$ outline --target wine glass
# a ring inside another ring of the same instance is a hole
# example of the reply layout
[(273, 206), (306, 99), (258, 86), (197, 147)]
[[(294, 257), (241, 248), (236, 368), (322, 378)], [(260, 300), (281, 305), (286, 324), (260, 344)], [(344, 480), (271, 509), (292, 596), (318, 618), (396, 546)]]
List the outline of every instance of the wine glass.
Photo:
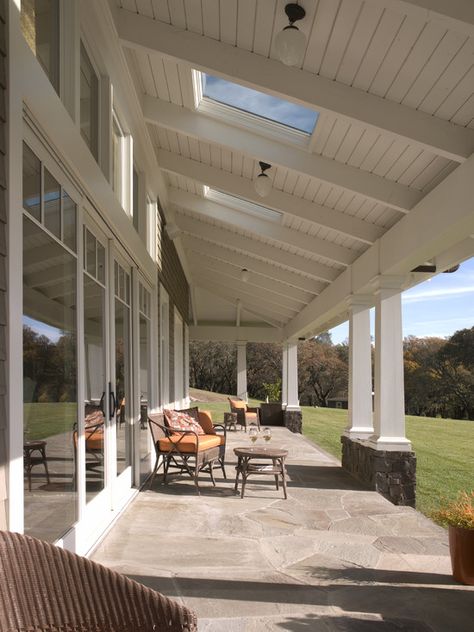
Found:
[(252, 426), (249, 430), (249, 437), (252, 443), (254, 444), (256, 441), (258, 437), (258, 431), (256, 427), (254, 426)]
[(265, 427), (262, 434), (263, 434), (263, 438), (266, 442), (270, 441), (271, 437), (272, 437), (271, 430), (269, 427)]

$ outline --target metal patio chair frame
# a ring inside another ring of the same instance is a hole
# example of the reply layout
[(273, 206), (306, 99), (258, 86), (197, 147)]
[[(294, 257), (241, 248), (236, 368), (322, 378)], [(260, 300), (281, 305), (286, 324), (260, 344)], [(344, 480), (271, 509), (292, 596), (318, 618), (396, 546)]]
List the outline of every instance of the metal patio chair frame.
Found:
[[(214, 487), (216, 485), (213, 470), (216, 461), (222, 470), (224, 478), (226, 478), (225, 465), (225, 444), (201, 450), (199, 448), (200, 435), (193, 431), (179, 429), (168, 426), (162, 413), (148, 414), (148, 421), (154, 444), (156, 457), (153, 471), (150, 480), (149, 488), (152, 487), (155, 477), (163, 463), (163, 483), (168, 483), (168, 473), (170, 466), (177, 469), (179, 473), (185, 472), (193, 479), (198, 495), (200, 494), (198, 477), (200, 472), (208, 472)], [(196, 449), (191, 452), (184, 451), (180, 445), (186, 436), (195, 436)], [(171, 450), (160, 450), (160, 439), (171, 439)], [(221, 425), (215, 425), (213, 429), (222, 429), (226, 438), (226, 428)]]

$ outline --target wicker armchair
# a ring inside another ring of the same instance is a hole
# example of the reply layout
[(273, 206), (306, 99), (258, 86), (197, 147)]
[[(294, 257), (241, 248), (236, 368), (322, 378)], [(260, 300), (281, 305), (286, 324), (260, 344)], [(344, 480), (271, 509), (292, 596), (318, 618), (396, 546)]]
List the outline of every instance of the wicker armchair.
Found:
[[(155, 450), (156, 459), (149, 486), (152, 487), (156, 474), (163, 463), (163, 481), (166, 485), (169, 468), (173, 468), (179, 472), (188, 474), (194, 481), (196, 492), (200, 494), (198, 476), (203, 471), (209, 473), (213, 486), (215, 482), (213, 470), (215, 465), (221, 468), (226, 479), (225, 464), (226, 434), (226, 427), (219, 424), (213, 425), (210, 413), (206, 411), (200, 411), (195, 407), (182, 412), (186, 412), (190, 415), (199, 423), (205, 434), (200, 435), (190, 430), (183, 430), (171, 427), (166, 417), (163, 413), (148, 414), (148, 420)], [(217, 430), (222, 431), (221, 435)]]
[(228, 397), (231, 411), (232, 412), (237, 414), (237, 422), (243, 427), (245, 427), (245, 432), (247, 432), (248, 427), (255, 424), (260, 431), (260, 418), (261, 412), (259, 407), (249, 407), (245, 401), (237, 398), (232, 398)]
[(197, 621), (194, 613), (176, 602), (120, 574), (84, 558), (37, 539), (11, 532), (0, 531), (0, 631), (5, 632), (158, 632), (196, 632)]

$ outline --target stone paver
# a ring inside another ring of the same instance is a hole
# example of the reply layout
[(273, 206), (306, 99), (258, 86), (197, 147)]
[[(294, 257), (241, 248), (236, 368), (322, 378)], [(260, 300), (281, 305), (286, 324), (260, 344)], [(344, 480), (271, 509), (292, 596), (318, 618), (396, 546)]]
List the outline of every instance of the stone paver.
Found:
[(233, 493), (235, 459), (231, 448), (250, 444), (245, 433), (228, 433), (227, 482), (216, 469), (217, 488), (213, 488), (206, 473), (200, 478), (201, 496), (197, 496), (190, 478), (176, 477), (165, 487), (158, 478), (152, 489), (140, 493), (92, 555), (94, 559), (184, 603), (198, 612), (200, 632), (379, 632), (472, 632), (474, 628), (474, 588), (462, 586), (452, 581), (446, 532), (411, 508), (394, 506), (375, 492), (365, 490), (342, 471), (337, 461), (309, 441), (282, 428), (274, 428), (271, 446), (288, 448), (289, 500), (275, 490), (273, 478), (257, 477), (249, 479), (244, 500)]

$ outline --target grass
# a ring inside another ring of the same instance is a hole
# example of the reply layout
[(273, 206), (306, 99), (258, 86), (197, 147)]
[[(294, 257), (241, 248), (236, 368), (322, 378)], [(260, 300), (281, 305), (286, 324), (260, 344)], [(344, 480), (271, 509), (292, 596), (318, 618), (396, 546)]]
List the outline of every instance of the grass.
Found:
[(71, 432), (74, 424), (77, 418), (77, 406), (75, 403), (66, 402), (62, 403), (34, 403), (24, 404), (25, 437), (29, 440), (45, 439), (48, 437), (65, 432)]
[[(428, 516), (438, 508), (442, 498), (455, 499), (461, 490), (470, 491), (474, 486), (474, 422), (470, 421), (406, 416), (406, 431), (417, 457), (417, 508)], [(341, 448), (340, 437), (347, 423), (347, 411), (321, 408), (303, 407), (303, 433), (322, 448), (337, 458), (341, 457)], [(229, 410), (227, 399), (220, 402), (207, 402), (200, 404), (200, 408), (212, 410), (214, 422), (222, 421), (224, 412)]]

